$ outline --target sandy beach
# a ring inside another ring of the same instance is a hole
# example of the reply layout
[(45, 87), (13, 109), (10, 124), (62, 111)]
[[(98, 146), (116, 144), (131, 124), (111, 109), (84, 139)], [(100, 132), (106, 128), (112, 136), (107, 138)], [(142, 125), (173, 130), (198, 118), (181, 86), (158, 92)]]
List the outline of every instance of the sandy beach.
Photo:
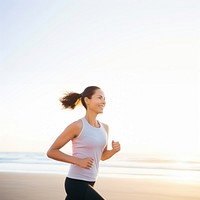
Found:
[[(195, 182), (184, 180), (176, 180), (160, 178), (141, 177), (139, 176), (135, 178), (121, 178), (103, 177), (99, 176), (94, 188), (107, 200), (173, 200), (200, 200), (200, 182)], [(65, 193), (63, 185), (64, 184), (65, 176), (60, 174), (53, 174), (31, 173), (12, 173), (0, 172), (0, 200), (38, 200), (42, 199), (55, 200), (64, 200), (65, 196)]]

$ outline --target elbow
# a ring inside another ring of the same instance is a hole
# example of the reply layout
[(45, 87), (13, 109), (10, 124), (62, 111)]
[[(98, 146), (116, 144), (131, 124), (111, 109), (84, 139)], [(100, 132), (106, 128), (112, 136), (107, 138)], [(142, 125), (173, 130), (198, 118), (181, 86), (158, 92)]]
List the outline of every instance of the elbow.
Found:
[(48, 158), (51, 158), (49, 149), (46, 154)]
[(106, 157), (105, 150), (104, 150), (101, 156), (101, 161), (105, 161), (107, 158)]
[(52, 158), (53, 156), (52, 155), (52, 151), (53, 150), (49, 149), (46, 154), (48, 158)]
[(106, 159), (103, 155), (101, 158), (101, 161), (105, 161)]

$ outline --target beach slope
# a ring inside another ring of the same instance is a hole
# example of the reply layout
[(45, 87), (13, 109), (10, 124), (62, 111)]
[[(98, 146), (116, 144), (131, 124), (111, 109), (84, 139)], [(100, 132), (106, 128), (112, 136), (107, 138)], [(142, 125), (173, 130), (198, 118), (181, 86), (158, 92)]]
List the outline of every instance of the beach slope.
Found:
[[(136, 176), (136, 178), (120, 178), (104, 177), (100, 176), (97, 181), (95, 185), (95, 189), (107, 200), (135, 200), (133, 199), (142, 200), (200, 200), (200, 182), (195, 182), (183, 180), (175, 180), (163, 178), (156, 178), (144, 177)], [(36, 200), (40, 199), (57, 200), (64, 200), (65, 198), (64, 184), (65, 176), (60, 174), (53, 174), (31, 173), (14, 173), (0, 172), (0, 200)]]

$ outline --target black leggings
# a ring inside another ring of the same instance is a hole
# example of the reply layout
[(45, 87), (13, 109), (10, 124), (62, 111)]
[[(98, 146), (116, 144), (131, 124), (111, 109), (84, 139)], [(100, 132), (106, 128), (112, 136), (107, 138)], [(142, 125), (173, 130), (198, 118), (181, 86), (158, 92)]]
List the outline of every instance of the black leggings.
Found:
[(65, 189), (67, 194), (67, 198), (66, 196), (65, 200), (104, 200), (93, 188), (93, 186), (95, 182), (91, 182), (80, 180), (72, 179), (67, 177), (65, 181)]

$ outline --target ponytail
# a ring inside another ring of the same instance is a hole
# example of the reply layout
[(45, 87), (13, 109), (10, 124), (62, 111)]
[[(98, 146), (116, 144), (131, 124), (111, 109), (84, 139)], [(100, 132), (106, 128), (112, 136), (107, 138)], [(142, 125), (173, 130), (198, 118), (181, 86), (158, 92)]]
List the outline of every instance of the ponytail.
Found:
[(61, 99), (60, 97), (60, 101), (64, 109), (71, 108), (69, 109), (74, 109), (78, 104), (79, 103), (82, 96), (81, 94), (73, 92), (67, 92)]
[(79, 103), (81, 99), (82, 106), (83, 105), (87, 111), (87, 106), (84, 99), (86, 97), (90, 99), (97, 89), (101, 89), (99, 87), (95, 86), (90, 86), (86, 88), (85, 89), (81, 94), (73, 92), (69, 92), (65, 93), (65, 94), (61, 99), (60, 97), (60, 102), (61, 102), (64, 109), (71, 108), (69, 109), (74, 109)]

